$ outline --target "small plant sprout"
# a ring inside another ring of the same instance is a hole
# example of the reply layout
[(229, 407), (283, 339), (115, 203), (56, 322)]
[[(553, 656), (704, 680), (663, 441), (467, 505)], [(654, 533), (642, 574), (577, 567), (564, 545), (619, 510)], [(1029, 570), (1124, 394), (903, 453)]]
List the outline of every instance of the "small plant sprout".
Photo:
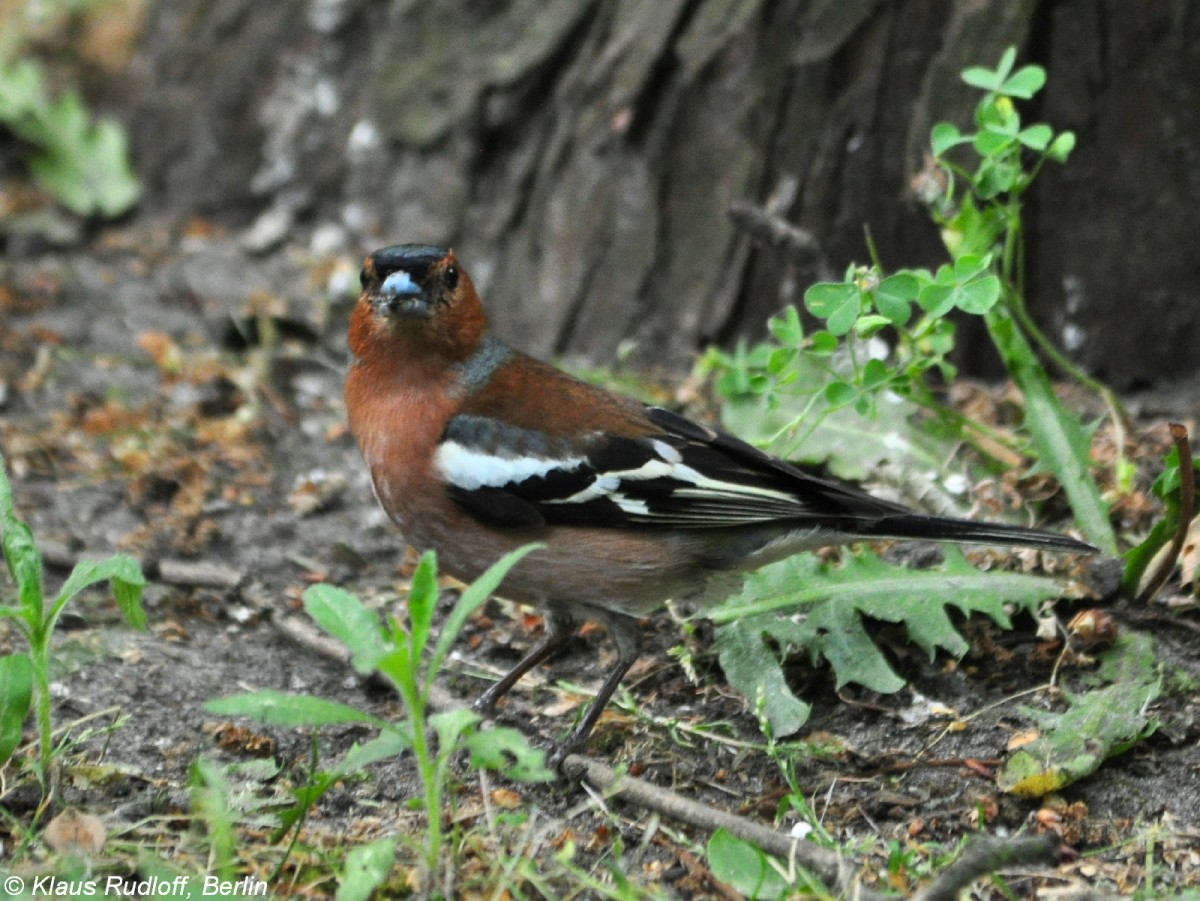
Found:
[[(205, 706), (211, 713), (248, 716), (266, 724), (311, 727), (359, 722), (377, 727), (379, 734), (367, 743), (354, 745), (335, 769), (323, 774), (305, 800), (305, 811), (338, 779), (363, 770), (367, 765), (411, 751), (423, 789), (420, 803), (426, 817), (426, 831), (420, 850), (426, 886), (434, 884), (444, 853), (443, 808), (452, 757), (464, 749), (473, 767), (494, 769), (515, 780), (544, 781), (553, 779), (540, 750), (532, 748), (518, 730), (508, 728), (480, 729), (481, 716), (463, 708), (430, 714), (430, 693), (437, 673), (468, 616), (488, 599), (506, 574), (533, 546), (508, 554), (463, 591), (434, 641), (431, 628), (438, 595), (435, 555), (426, 552), (414, 572), (408, 598), (408, 626), (392, 619), (382, 628), (377, 617), (353, 595), (329, 585), (314, 585), (303, 594), (306, 611), (320, 626), (350, 649), (354, 668), (361, 674), (380, 673), (398, 691), (407, 715), (404, 721), (390, 723), (348, 706), (321, 699), (266, 690), (213, 701)], [(346, 873), (365, 879), (362, 870), (378, 872), (393, 846), (383, 842), (347, 860)]]
[(45, 800), (49, 800), (54, 753), (49, 682), (52, 634), (67, 603), (85, 589), (108, 580), (121, 612), (132, 626), (143, 630), (146, 619), (140, 603), (145, 580), (135, 559), (123, 554), (98, 561), (81, 561), (76, 565), (56, 596), (47, 604), (44, 591), (41, 557), (29, 527), (17, 516), (3, 456), (0, 456), (0, 537), (6, 566), (16, 589), (16, 603), (0, 603), (0, 618), (10, 620), (26, 641), (29, 651), (0, 656), (0, 766), (11, 758), (22, 738), (24, 718), (32, 705), (35, 715), (38, 739), (37, 771)]

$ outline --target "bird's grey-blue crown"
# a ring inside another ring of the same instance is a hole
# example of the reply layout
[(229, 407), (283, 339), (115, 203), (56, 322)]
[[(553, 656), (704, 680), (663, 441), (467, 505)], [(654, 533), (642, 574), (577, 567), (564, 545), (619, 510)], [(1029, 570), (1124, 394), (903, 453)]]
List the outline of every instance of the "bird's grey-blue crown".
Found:
[(403, 244), (386, 247), (375, 251), (371, 255), (376, 274), (382, 278), (396, 271), (406, 271), (417, 282), (423, 281), (430, 268), (446, 257), (449, 252), (447, 248), (430, 245), (416, 244)]

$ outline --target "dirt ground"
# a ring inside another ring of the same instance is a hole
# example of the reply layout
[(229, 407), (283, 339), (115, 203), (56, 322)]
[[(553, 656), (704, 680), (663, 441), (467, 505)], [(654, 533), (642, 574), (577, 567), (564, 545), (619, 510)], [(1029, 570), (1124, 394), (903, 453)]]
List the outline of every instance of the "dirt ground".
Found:
[[(377, 508), (343, 416), (344, 326), (357, 276), (357, 257), (318, 257), (294, 246), (256, 257), (217, 229), (197, 223), (181, 229), (151, 223), (112, 229), (70, 253), (20, 247), (0, 267), (0, 438), (21, 512), (42, 544), (52, 585), (76, 558), (122, 550), (138, 555), (149, 577), (147, 633), (127, 629), (101, 591), (90, 593), (61, 624), (53, 688), (56, 722), (79, 734), (119, 720), (119, 728), (83, 736), (73, 768), (64, 777), (61, 801), (104, 817), (112, 834), (147, 842), (146, 816), (167, 813), (158, 830), (186, 832), (189, 771), (199, 756), (230, 764), (265, 756), (290, 774), (307, 766), (311, 739), (303, 730), (246, 728), (203, 711), (205, 701), (248, 689), (272, 688), (337, 699), (384, 717), (399, 717), (397, 700), (341, 662), (318, 654), (281, 625), (299, 621), (299, 594), (315, 580), (339, 584), (381, 607), (395, 607), (407, 568), (401, 539)], [(1107, 892), (1131, 892), (1151, 874), (1161, 888), (1200, 884), (1200, 701), (1194, 691), (1167, 695), (1157, 704), (1158, 732), (1093, 776), (1040, 803), (1003, 796), (990, 778), (1010, 736), (1021, 727), (1019, 703), (1045, 703), (1036, 697), (989, 706), (1047, 682), (1056, 657), (1040, 647), (1028, 620), (1006, 634), (980, 622), (966, 625), (974, 649), (963, 661), (929, 660), (895, 642), (892, 659), (911, 687), (894, 697), (834, 688), (829, 673), (796, 662), (793, 681), (816, 706), (805, 738), (826, 749), (800, 763), (795, 776), (828, 831), (840, 841), (861, 838), (867, 867), (883, 885), (887, 848), (947, 847), (980, 825), (995, 835), (1052, 824), (1081, 856), (1053, 874), (1016, 874), (1007, 885), (1021, 896), (1092, 886)], [(652, 650), (625, 683), (639, 710), (610, 710), (588, 748), (597, 759), (630, 764), (643, 779), (769, 824), (787, 790), (777, 764), (758, 749), (762, 737), (744, 702), (725, 686), (703, 622), (689, 638), (665, 611), (647, 622)], [(617, 834), (624, 838), (624, 868), (681, 897), (720, 896), (722, 891), (679, 842), (706, 840), (701, 832), (662, 830), (637, 808), (581, 806), (581, 789), (560, 785), (515, 787), (523, 805), (573, 833), (585, 856), (601, 856)], [(568, 654), (524, 680), (499, 718), (548, 740), (568, 728), (576, 698), (558, 680), (593, 688), (612, 651), (599, 631), (584, 631)], [(323, 800), (308, 829), (344, 838), (416, 817), (401, 805), (415, 793), (412, 772), (405, 761), (380, 766), (371, 780), (338, 787)], [(493, 601), (460, 641), (445, 683), (464, 699), (478, 692), (483, 676), (503, 672), (537, 636), (538, 620)], [(1137, 612), (1135, 627), (1153, 631), (1164, 663), (1199, 680), (1200, 657), (1195, 618)], [(17, 821), (28, 817), (36, 798), (30, 789), (0, 786), (0, 802)], [(345, 728), (322, 733), (321, 750), (327, 760), (365, 733)], [(967, 728), (948, 732), (946, 717), (913, 714), (931, 701), (970, 717)], [(698, 661), (699, 684), (693, 684), (668, 650), (686, 642)], [(670, 725), (724, 725), (715, 741)], [(481, 788), (467, 786), (459, 809), (470, 811)], [(15, 649), (16, 636), (0, 627), (0, 653)]]

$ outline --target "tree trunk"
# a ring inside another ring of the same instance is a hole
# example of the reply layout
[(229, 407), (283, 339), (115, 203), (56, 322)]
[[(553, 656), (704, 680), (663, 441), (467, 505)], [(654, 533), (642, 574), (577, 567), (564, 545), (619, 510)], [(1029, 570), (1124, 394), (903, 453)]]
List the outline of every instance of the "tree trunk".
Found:
[[(244, 0), (165, 0), (150, 6), (138, 57), (132, 121), (137, 159), (153, 204), (174, 211), (250, 219), (268, 209), (292, 218), (297, 234), (331, 224), (358, 253), (386, 243), (418, 241), (453, 245), (480, 285), (499, 331), (533, 352), (608, 360), (628, 341), (639, 361), (680, 365), (705, 343), (761, 333), (763, 321), (819, 277), (839, 277), (848, 262), (865, 260), (865, 225), (888, 266), (931, 265), (941, 257), (938, 236), (907, 191), (935, 120), (968, 123), (976, 96), (956, 76), (968, 64), (994, 65), (1006, 45), (1017, 44), (1022, 60), (1046, 63), (1051, 79), (1037, 115), (1078, 132), (1080, 146), (1066, 167), (1049, 166), (1032, 208), (1028, 247), (1032, 307), (1078, 359), (1120, 385), (1196, 369), (1197, 227), (1200, 38), (1192, 5), (1179, 2), (988, 0), (435, 0), (385, 3), (357, 0), (265, 4)], [(728, 216), (735, 203), (767, 204), (816, 238), (817, 252), (802, 258), (755, 244)], [(987, 363), (966, 335), (967, 368)]]

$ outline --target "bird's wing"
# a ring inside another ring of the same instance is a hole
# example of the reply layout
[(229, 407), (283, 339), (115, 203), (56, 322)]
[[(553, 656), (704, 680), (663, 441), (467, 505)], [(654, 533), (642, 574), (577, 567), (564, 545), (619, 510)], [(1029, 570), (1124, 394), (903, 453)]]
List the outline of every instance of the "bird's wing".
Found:
[(461, 413), (448, 423), (434, 457), (434, 469), (452, 497), (473, 515), (494, 525), (515, 527), (551, 524), (582, 524), (605, 527), (708, 529), (782, 521), (795, 522), (870, 519), (908, 511), (904, 507), (876, 499), (848, 486), (812, 477), (729, 435), (702, 426), (669, 411), (648, 406), (646, 435), (622, 436), (599, 431), (565, 439), (484, 416)]

